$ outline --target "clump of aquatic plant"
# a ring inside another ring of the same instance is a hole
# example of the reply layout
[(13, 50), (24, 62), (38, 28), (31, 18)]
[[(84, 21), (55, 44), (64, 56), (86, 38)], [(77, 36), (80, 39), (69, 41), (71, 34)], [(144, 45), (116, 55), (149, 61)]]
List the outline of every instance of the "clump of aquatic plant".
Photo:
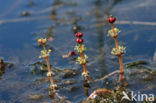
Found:
[(84, 53), (87, 49), (86, 48), (83, 44), (83, 38), (82, 40), (83, 33), (79, 32), (74, 35), (77, 37), (76, 42), (79, 44), (77, 45), (76, 45), (74, 49), (81, 55), (77, 58), (76, 62), (77, 64), (81, 64), (83, 68), (83, 71), (82, 76), (84, 76), (88, 83), (90, 82), (89, 71), (88, 73), (86, 65), (88, 56), (85, 54)]
[(6, 68), (10, 68), (15, 64), (13, 64), (9, 62), (5, 62), (2, 57), (1, 59), (0, 57), (0, 78), (1, 80), (2, 76), (5, 72)]
[(50, 54), (52, 50), (50, 49), (47, 50), (46, 47), (47, 43), (47, 39), (45, 38), (39, 38), (38, 40), (39, 46), (40, 44), (43, 48), (43, 50), (41, 50), (39, 58), (44, 58), (46, 61), (47, 67), (48, 73), (47, 71), (47, 76), (49, 79), (51, 84), (50, 84), (49, 88), (51, 92), (54, 92), (55, 90), (56, 84), (54, 82), (53, 76), (54, 74), (51, 69), (49, 60)]
[[(110, 90), (102, 88), (100, 88), (96, 90), (92, 93), (91, 94), (87, 99), (88, 102), (91, 103), (130, 103), (128, 100), (124, 99), (122, 99), (123, 95), (123, 91), (121, 90)], [(130, 96), (129, 93), (128, 96)]]
[(122, 46), (119, 45), (118, 42), (117, 38), (119, 33), (122, 32), (117, 28), (115, 28), (113, 23), (116, 21), (116, 18), (111, 15), (108, 19), (108, 21), (111, 25), (112, 29), (108, 31), (108, 34), (107, 35), (112, 37), (114, 39), (116, 47), (112, 49), (111, 53), (112, 55), (116, 55), (119, 59), (120, 69), (120, 77), (119, 78), (120, 82), (123, 81), (124, 77), (123, 74), (124, 74), (123, 70), (123, 66), (122, 53), (123, 55), (126, 51), (126, 47)]

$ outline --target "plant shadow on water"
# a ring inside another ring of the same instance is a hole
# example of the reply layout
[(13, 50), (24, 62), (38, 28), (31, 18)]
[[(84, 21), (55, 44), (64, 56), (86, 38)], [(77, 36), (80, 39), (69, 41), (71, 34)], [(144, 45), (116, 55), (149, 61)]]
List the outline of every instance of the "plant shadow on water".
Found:
[[(33, 0), (33, 5), (30, 6), (28, 1), (20, 0), (16, 0), (15, 4), (8, 0), (0, 2), (0, 14), (0, 56), (4, 58), (4, 63), (10, 64), (4, 68), (4, 65), (0, 64), (0, 103), (49, 103), (53, 101), (60, 102), (70, 101), (75, 103), (87, 98), (88, 94), (90, 94), (95, 90), (99, 88), (104, 88), (113, 89), (118, 88), (118, 75), (111, 76), (109, 79), (101, 80), (92, 83), (88, 85), (81, 76), (82, 69), (81, 66), (75, 65), (75, 61), (70, 58), (66, 59), (62, 59), (62, 55), (67, 54), (76, 44), (74, 34), (78, 31), (82, 31), (84, 34), (84, 43), (87, 47), (87, 54), (89, 57), (87, 68), (90, 73), (90, 77), (94, 80), (104, 77), (107, 74), (119, 68), (118, 59), (110, 55), (111, 48), (113, 47), (114, 43), (110, 38), (106, 37), (109, 26), (107, 23), (107, 18), (110, 13), (116, 16), (119, 21), (116, 24), (122, 31), (119, 38), (121, 44), (127, 46), (127, 52), (123, 57), (124, 61), (125, 80), (126, 78), (127, 85), (126, 89), (135, 91), (139, 91), (143, 93), (156, 93), (156, 65), (152, 59), (156, 49), (155, 27), (156, 25), (144, 25), (144, 23), (140, 24), (134, 24), (130, 22), (129, 24), (123, 23), (123, 21), (147, 21), (154, 22), (155, 18), (154, 7), (155, 9), (154, 0), (148, 2), (144, 2), (144, 7), (142, 4), (143, 0), (134, 1), (136, 0), (111, 0), (113, 1), (105, 0), (71, 0), (67, 1), (63, 0), (57, 0), (41, 1)], [(49, 42), (48, 48), (52, 48), (52, 52), (50, 60), (51, 66), (55, 73), (54, 77), (55, 81), (58, 86), (57, 91), (62, 97), (62, 101), (56, 99), (50, 100), (48, 92), (48, 87), (49, 83), (46, 75), (46, 71), (42, 71), (41, 68), (46, 68), (45, 61), (37, 61), (38, 59), (39, 52), (41, 48), (36, 45), (36, 40), (40, 37), (44, 37), (48, 38)], [(30, 13), (24, 17), (20, 15), (24, 10)], [(142, 15), (142, 11), (144, 11), (144, 16), (139, 16)], [(138, 8), (134, 6), (138, 4)]]

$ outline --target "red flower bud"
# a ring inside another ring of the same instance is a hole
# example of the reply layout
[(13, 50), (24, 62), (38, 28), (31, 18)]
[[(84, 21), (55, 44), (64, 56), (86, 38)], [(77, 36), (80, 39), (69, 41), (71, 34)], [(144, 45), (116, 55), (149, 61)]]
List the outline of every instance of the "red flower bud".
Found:
[(79, 37), (79, 34), (77, 33), (74, 35), (77, 37)]
[(83, 33), (79, 32), (74, 35), (79, 38), (83, 36)]
[(77, 54), (73, 51), (74, 50), (70, 51), (70, 55), (75, 56)]
[(76, 42), (79, 43), (83, 43), (83, 39), (79, 38), (77, 38)]
[(38, 43), (42, 44), (43, 42), (43, 40), (39, 40), (41, 41)]
[(78, 33), (80, 38), (81, 37), (83, 36), (83, 33), (80, 32)]
[(114, 23), (116, 20), (116, 18), (111, 15), (108, 19), (109, 24), (110, 23)]
[(46, 39), (40, 38), (38, 39), (38, 43), (42, 45), (42, 44), (46, 44), (47, 40), (48, 39), (44, 38)]

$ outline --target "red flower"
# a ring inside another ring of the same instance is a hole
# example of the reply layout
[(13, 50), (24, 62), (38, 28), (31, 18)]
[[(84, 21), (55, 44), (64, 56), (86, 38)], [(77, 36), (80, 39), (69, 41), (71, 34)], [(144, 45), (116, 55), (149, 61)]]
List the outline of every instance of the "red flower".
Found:
[(116, 18), (111, 15), (108, 19), (109, 24), (110, 23), (114, 23), (116, 20)]
[(77, 38), (76, 42), (79, 43), (83, 43), (83, 39), (79, 38)]
[(83, 33), (79, 32), (75, 34), (76, 37), (81, 38), (83, 35)]

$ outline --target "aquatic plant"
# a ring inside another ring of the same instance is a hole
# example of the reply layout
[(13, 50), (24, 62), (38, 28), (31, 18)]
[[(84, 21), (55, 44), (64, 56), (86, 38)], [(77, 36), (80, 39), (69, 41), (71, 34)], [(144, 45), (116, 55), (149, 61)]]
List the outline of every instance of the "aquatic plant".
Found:
[(15, 65), (13, 63), (7, 62), (2, 59), (4, 58), (0, 58), (0, 79), (1, 79), (3, 74), (4, 74), (6, 69), (9, 68), (13, 67)]
[(39, 58), (44, 58), (46, 61), (47, 67), (48, 73), (47, 71), (47, 76), (49, 79), (51, 84), (50, 84), (49, 88), (51, 92), (54, 92), (55, 90), (56, 84), (54, 82), (53, 76), (54, 74), (51, 69), (49, 59), (50, 54), (52, 50), (50, 49), (47, 50), (46, 48), (47, 40), (46, 38), (39, 38), (38, 40), (39, 46), (40, 44), (43, 48), (43, 50), (41, 50)]
[(82, 39), (83, 33), (79, 32), (74, 35), (77, 37), (76, 42), (79, 44), (77, 45), (76, 45), (74, 49), (81, 55), (77, 58), (76, 62), (77, 64), (81, 64), (83, 68), (83, 71), (82, 76), (84, 76), (88, 83), (90, 82), (89, 71), (88, 73), (86, 65), (88, 56), (85, 54), (84, 53), (87, 49), (86, 48), (83, 44), (83, 41), (85, 40)]
[[(87, 99), (88, 103), (131, 103), (129, 101), (124, 99), (123, 101), (122, 99), (123, 95), (123, 91), (121, 90), (109, 90), (104, 88), (100, 88), (96, 90), (92, 93), (91, 94)], [(130, 96), (129, 93), (128, 96)]]
[(92, 93), (91, 94), (88, 98), (89, 99), (93, 99), (99, 94), (108, 93), (109, 94), (113, 94), (114, 92), (110, 90), (104, 88), (100, 88), (96, 90)]
[(79, 53), (77, 53), (72, 50), (73, 51), (70, 51), (66, 54), (62, 55), (63, 60), (64, 59), (70, 57), (71, 56), (74, 60), (75, 56)]
[(122, 82), (124, 78), (123, 75), (124, 74), (123, 70), (123, 66), (122, 53), (123, 55), (126, 51), (126, 47), (122, 46), (119, 45), (118, 42), (117, 38), (119, 33), (122, 32), (117, 28), (115, 28), (113, 23), (116, 21), (116, 18), (111, 15), (108, 19), (108, 21), (111, 25), (112, 29), (108, 31), (107, 37), (108, 36), (110, 36), (114, 39), (116, 47), (112, 49), (111, 54), (116, 55), (118, 57), (120, 66), (120, 77), (119, 78), (120, 82)]

